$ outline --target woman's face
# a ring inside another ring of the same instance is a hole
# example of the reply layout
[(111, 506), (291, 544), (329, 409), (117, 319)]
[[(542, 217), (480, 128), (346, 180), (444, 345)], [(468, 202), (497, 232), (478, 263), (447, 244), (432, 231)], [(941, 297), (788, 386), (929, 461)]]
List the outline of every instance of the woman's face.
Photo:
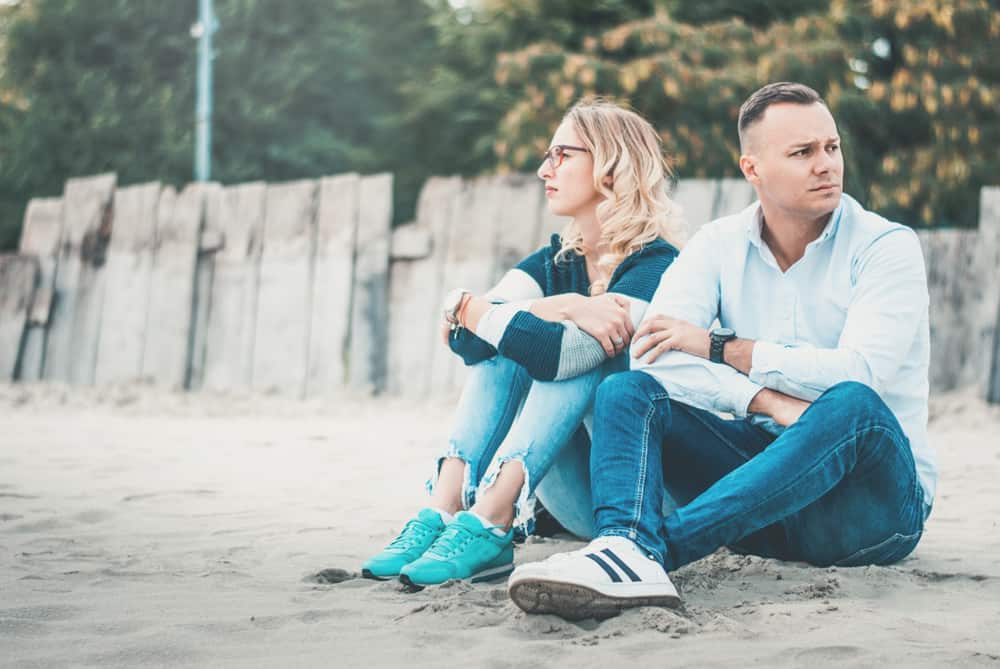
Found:
[(572, 124), (565, 120), (556, 131), (549, 146), (549, 158), (544, 159), (537, 172), (538, 176), (545, 182), (545, 193), (549, 210), (555, 215), (576, 218), (595, 215), (597, 205), (605, 198), (594, 188), (593, 177), (594, 162), (589, 151), (571, 148), (584, 146)]

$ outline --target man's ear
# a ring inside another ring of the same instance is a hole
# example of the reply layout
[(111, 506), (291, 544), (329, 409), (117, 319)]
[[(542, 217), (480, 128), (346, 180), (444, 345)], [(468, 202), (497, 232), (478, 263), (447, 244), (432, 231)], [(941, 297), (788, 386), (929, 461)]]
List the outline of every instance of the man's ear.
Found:
[(757, 172), (757, 167), (755, 158), (750, 155), (741, 155), (739, 162), (739, 166), (744, 176), (750, 184), (755, 184), (759, 182), (759, 176)]

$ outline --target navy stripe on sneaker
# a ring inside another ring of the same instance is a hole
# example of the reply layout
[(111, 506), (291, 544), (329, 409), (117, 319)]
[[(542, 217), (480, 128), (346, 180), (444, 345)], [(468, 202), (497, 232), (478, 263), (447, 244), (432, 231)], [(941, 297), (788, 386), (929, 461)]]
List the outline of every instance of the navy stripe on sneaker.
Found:
[(613, 552), (609, 549), (605, 548), (601, 552), (610, 558), (633, 582), (638, 582), (642, 580), (630, 567)]
[(585, 556), (590, 559), (600, 566), (607, 574), (611, 578), (612, 582), (618, 583), (622, 581), (621, 577), (602, 559), (595, 554), (591, 553)]

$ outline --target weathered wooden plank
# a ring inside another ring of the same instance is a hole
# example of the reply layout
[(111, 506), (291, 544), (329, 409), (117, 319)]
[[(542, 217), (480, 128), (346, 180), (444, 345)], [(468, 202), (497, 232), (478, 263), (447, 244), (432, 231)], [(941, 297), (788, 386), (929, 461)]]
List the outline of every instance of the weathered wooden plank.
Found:
[(432, 253), (433, 239), (427, 230), (419, 228), (414, 221), (394, 227), (391, 235), (390, 264), (397, 260), (419, 260), (428, 257)]
[(562, 234), (564, 230), (571, 220), (569, 217), (557, 216), (550, 211), (547, 204), (547, 200), (544, 196), (544, 187), (542, 187), (543, 196), (540, 206), (540, 221), (538, 233), (535, 240), (534, 247), (538, 248), (549, 245), (552, 234)]
[(107, 252), (106, 272), (106, 285), (95, 377), (97, 384), (133, 381), (142, 375), (142, 360), (145, 344), (157, 216), (161, 184), (154, 182), (117, 189), (114, 195), (114, 216), (112, 233)]
[(1, 254), (0, 259), (0, 381), (7, 382), (15, 379), (33, 296), (37, 283), (39, 271), (39, 263), (36, 257), (32, 256), (9, 254)]
[(209, 223), (208, 210), (210, 203), (218, 202), (222, 187), (217, 183), (204, 183), (203, 223), (199, 241), (194, 280), (194, 291), (187, 386), (188, 389), (197, 390), (203, 387), (205, 371), (208, 323), (211, 312), (214, 307), (212, 299), (212, 288), (214, 281), (217, 253), (221, 250), (223, 243), (223, 231)]
[(54, 299), (46, 345), (43, 377), (50, 380), (87, 384), (92, 383), (99, 333), (99, 319), (103, 296), (103, 274), (100, 270), (104, 259), (104, 248), (110, 228), (109, 208), (116, 181), (114, 173), (71, 179), (65, 184), (62, 234), (54, 284)]
[(308, 353), (311, 304), (311, 272), (314, 241), (317, 181), (298, 181), (267, 186), (266, 193), (265, 216), (252, 380), (253, 389), (296, 397), (304, 397)]
[(257, 304), (267, 184), (260, 181), (222, 188), (207, 200), (206, 229), (221, 231), (223, 242), (214, 259), (214, 275), (211, 288), (211, 306), (205, 338), (205, 354), (203, 387), (215, 391), (250, 388), (252, 374), (254, 342), (257, 318)]
[(161, 191), (157, 214), (156, 245), (150, 287), (149, 324), (143, 356), (142, 375), (160, 386), (172, 389), (182, 389), (187, 386), (188, 376), (196, 264), (204, 210), (205, 192), (209, 185), (197, 183), (186, 186), (179, 195), (169, 186)]
[(495, 242), (493, 275), (491, 283), (495, 284), (507, 271), (523, 258), (538, 248), (536, 242), (542, 222), (541, 211), (544, 201), (544, 187), (541, 181), (534, 175), (515, 174), (496, 177), (495, 187), (499, 189), (501, 207), (497, 212), (497, 220), (494, 226)]
[(63, 220), (63, 202), (61, 198), (35, 198), (28, 203), (19, 248), (19, 254), (37, 257), (40, 269), (38, 285), (28, 319), (28, 329), (26, 333), (20, 364), (19, 378), (24, 381), (36, 381), (42, 378), (45, 344), (53, 298), (54, 284)]
[(738, 213), (756, 199), (756, 195), (751, 184), (742, 178), (727, 178), (718, 180), (718, 184), (715, 202), (713, 206), (712, 220)]
[(443, 354), (450, 354), (440, 336), (442, 285), (450, 226), (457, 199), (462, 189), (462, 180), (457, 177), (436, 177), (428, 180), (422, 189), (418, 200), (416, 221), (409, 225), (432, 239), (429, 255), (415, 260), (394, 260), (391, 269), (389, 339), (389, 363), (387, 388), (390, 393), (412, 397), (426, 397), (430, 391), (429, 374), (433, 360)]
[(684, 179), (677, 182), (675, 189), (671, 195), (671, 199), (681, 207), (683, 217), (688, 226), (689, 234), (693, 236), (701, 226), (713, 219), (716, 206), (716, 198), (719, 184), (714, 180), (696, 179)]
[[(455, 288), (464, 288), (481, 295), (490, 288), (495, 272), (494, 249), (495, 229), (498, 221), (497, 212), (502, 211), (504, 194), (493, 179), (483, 177), (466, 183), (457, 200), (457, 206), (451, 222), (442, 286), (442, 293)], [(460, 388), (465, 378), (465, 368), (460, 359), (445, 348), (433, 348), (430, 373), (431, 391), (435, 395), (453, 394)]]
[(388, 316), (388, 278), (392, 209), (392, 191), (393, 179), (390, 173), (363, 177), (360, 184), (360, 197), (355, 252), (354, 277), (348, 357), (348, 385), (353, 391), (380, 392), (386, 385)]
[(355, 242), (357, 237), (361, 180), (358, 174), (345, 174), (321, 179), (319, 183), (316, 228), (315, 267), (313, 277), (311, 318), (306, 395), (312, 397), (332, 397), (343, 391), (347, 381), (346, 359), (351, 320), (351, 298), (353, 287)]
[(974, 319), (979, 327), (972, 332), (978, 353), (970, 362), (968, 367), (976, 373), (974, 380), (981, 396), (994, 403), (1000, 403), (1000, 281), (997, 277), (1000, 272), (1000, 187), (993, 186), (981, 189), (979, 235), (975, 265), (976, 278), (973, 284), (982, 292), (979, 297)]

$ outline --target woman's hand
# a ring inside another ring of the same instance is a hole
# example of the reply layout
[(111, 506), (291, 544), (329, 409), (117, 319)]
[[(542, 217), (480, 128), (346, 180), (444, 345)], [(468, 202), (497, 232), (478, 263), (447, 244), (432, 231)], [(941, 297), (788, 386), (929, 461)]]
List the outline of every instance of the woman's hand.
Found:
[(606, 293), (601, 295), (584, 298), (573, 303), (565, 311), (567, 319), (575, 323), (579, 328), (599, 341), (604, 349), (606, 355), (611, 358), (627, 348), (633, 336), (634, 328), (630, 315), (630, 302), (624, 296), (612, 293)]
[(635, 334), (637, 338), (646, 337), (633, 352), (633, 357), (639, 359), (648, 352), (647, 363), (653, 362), (663, 353), (670, 350), (678, 350), (707, 359), (709, 358), (710, 339), (708, 330), (700, 328), (685, 321), (662, 315), (644, 320)]

